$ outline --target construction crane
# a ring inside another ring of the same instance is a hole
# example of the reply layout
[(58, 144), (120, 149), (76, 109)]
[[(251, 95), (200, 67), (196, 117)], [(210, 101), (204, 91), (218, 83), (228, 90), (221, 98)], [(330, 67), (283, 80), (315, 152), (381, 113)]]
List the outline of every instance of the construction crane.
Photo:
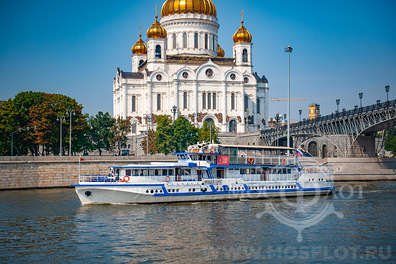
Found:
[[(288, 98), (278, 98), (276, 99), (274, 98), (269, 100), (272, 102), (281, 102), (288, 101)], [(292, 98), (289, 100), (294, 101), (305, 101), (308, 99), (302, 98)]]

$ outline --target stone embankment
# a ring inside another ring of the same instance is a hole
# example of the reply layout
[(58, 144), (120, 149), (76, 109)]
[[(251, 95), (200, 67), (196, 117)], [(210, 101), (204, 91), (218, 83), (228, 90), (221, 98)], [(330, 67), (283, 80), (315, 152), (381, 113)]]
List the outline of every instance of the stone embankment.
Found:
[[(136, 158), (132, 157), (121, 157), (109, 156), (95, 157), (89, 156), (82, 159), (84, 159), (80, 164), (79, 157), (0, 157), (0, 190), (40, 188), (46, 188), (69, 187), (73, 184), (78, 184), (78, 179), (79, 171), (81, 171), (81, 175), (107, 175), (110, 166), (119, 166), (137, 162), (144, 163), (148, 162), (147, 157)], [(151, 161), (176, 161), (176, 158), (172, 156), (153, 156), (148, 159)]]
[[(0, 157), (0, 190), (24, 189), (37, 188), (46, 188), (69, 187), (74, 184), (78, 184), (78, 176), (80, 170), (82, 175), (95, 175), (99, 174), (104, 175), (108, 173), (108, 167), (113, 166), (124, 165), (137, 162), (144, 163), (152, 161), (176, 161), (176, 157), (172, 156), (156, 156), (136, 158), (132, 157), (116, 157), (112, 156), (90, 157), (83, 157), (84, 161), (79, 164), (79, 157)], [(318, 161), (321, 163), (326, 163), (333, 167), (335, 181), (353, 181), (396, 180), (396, 160), (392, 159), (387, 160), (383, 160), (372, 158), (331, 158)]]

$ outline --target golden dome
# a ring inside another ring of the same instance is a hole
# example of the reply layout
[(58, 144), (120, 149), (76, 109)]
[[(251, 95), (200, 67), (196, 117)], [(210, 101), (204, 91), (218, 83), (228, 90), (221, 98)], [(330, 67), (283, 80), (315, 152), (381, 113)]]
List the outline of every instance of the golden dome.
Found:
[(139, 37), (139, 39), (134, 45), (131, 50), (134, 55), (137, 54), (147, 54), (147, 46), (143, 40), (142, 40), (141, 36), (142, 36), (140, 32)]
[(250, 43), (252, 40), (252, 36), (250, 32), (244, 27), (243, 13), (242, 11), (242, 15), (241, 26), (233, 36), (234, 43), (246, 43), (246, 42)]
[(217, 56), (220, 57), (224, 57), (225, 56), (225, 52), (223, 48), (218, 44), (217, 49)]
[(191, 13), (204, 14), (210, 16), (217, 17), (217, 13), (216, 8), (212, 1), (213, 0), (168, 0), (162, 5), (161, 16), (163, 17), (176, 14), (184, 14)]
[(155, 20), (151, 27), (147, 30), (147, 36), (149, 39), (152, 38), (166, 38), (167, 36), (167, 32), (158, 20), (158, 16), (156, 14), (155, 19)]

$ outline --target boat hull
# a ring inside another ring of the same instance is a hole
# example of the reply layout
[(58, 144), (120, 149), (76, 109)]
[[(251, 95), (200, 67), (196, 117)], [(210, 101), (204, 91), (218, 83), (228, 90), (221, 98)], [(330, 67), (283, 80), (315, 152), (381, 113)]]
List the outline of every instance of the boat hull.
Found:
[(249, 190), (237, 192), (209, 192), (205, 193), (201, 192), (197, 193), (157, 194), (148, 194), (140, 192), (142, 187), (122, 186), (75, 186), (76, 192), (80, 200), (83, 205), (96, 204), (143, 204), (166, 203), (195, 202), (216, 201), (250, 199), (261, 199), (282, 197), (305, 196), (328, 195), (332, 193), (333, 187), (302, 189), (280, 190), (271, 190), (255, 191)]

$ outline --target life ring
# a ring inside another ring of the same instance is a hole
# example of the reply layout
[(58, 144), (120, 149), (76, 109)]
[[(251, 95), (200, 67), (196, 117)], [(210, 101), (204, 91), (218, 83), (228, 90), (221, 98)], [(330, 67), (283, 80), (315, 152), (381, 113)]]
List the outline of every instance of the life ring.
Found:
[(249, 164), (254, 164), (254, 158), (248, 158), (248, 160), (247, 160)]
[(124, 176), (123, 178), (123, 182), (129, 182), (130, 181), (130, 177), (128, 176)]
[(286, 158), (283, 158), (282, 160), (282, 164), (286, 165), (287, 163), (287, 162)]
[(170, 182), (170, 177), (169, 176), (165, 176), (165, 182)]

